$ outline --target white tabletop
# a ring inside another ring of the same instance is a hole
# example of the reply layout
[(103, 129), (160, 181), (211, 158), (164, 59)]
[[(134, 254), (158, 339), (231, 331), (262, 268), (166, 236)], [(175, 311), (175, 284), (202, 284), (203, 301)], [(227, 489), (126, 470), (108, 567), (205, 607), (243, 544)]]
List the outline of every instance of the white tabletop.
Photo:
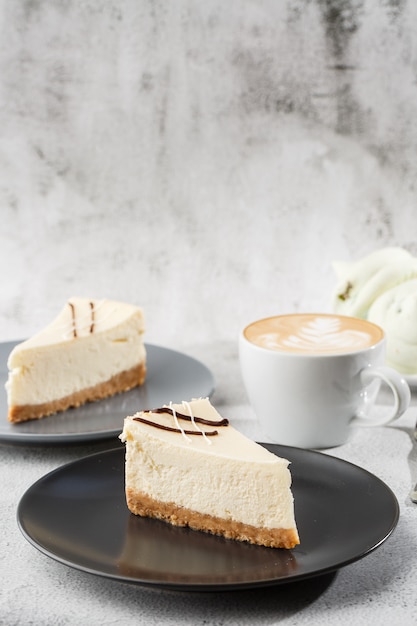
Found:
[[(47, 557), (27, 542), (16, 525), (16, 509), (21, 496), (34, 481), (55, 468), (89, 454), (118, 446), (117, 440), (80, 446), (31, 446), (1, 445), (0, 461), (2, 483), (0, 515), (1, 533), (1, 570), (2, 582), (0, 612), (0, 624), (98, 624), (145, 624), (149, 625), (176, 624), (236, 625), (309, 624), (326, 625), (415, 624), (417, 559), (415, 547), (417, 506), (410, 501), (409, 494), (413, 482), (417, 480), (417, 445), (413, 447), (412, 434), (417, 412), (414, 404), (398, 422), (390, 427), (357, 430), (346, 445), (325, 452), (354, 463), (381, 478), (395, 492), (400, 508), (400, 519), (394, 533), (379, 547), (364, 558), (332, 574), (270, 588), (252, 590), (208, 593), (170, 592), (136, 586), (100, 577), (70, 568)], [(236, 428), (258, 441), (266, 441), (242, 392), (236, 352), (229, 346), (229, 350), (206, 350), (206, 363), (216, 372), (217, 388), (211, 400), (221, 412), (229, 417)]]

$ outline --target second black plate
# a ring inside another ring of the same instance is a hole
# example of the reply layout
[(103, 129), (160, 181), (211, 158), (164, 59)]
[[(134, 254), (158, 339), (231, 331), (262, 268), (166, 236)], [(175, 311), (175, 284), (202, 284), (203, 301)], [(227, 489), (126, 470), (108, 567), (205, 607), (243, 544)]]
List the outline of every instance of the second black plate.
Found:
[(75, 442), (83, 442), (118, 437), (123, 427), (123, 421), (126, 416), (141, 410), (158, 407), (171, 402), (179, 402), (193, 398), (210, 396), (214, 390), (214, 378), (211, 372), (203, 363), (183, 353), (159, 346), (146, 343), (147, 357), (147, 376), (144, 384), (129, 391), (40, 419), (14, 424), (7, 421), (7, 398), (4, 384), (8, 378), (7, 357), (16, 342), (0, 343), (0, 411), (0, 442), (46, 444), (55, 444)]

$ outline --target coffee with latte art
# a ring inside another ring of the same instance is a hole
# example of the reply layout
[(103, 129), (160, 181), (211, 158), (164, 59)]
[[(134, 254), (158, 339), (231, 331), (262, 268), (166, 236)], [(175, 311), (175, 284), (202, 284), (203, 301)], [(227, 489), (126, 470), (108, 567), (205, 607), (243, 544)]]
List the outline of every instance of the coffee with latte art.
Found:
[(367, 348), (380, 342), (384, 336), (383, 330), (378, 326), (367, 321), (356, 318), (332, 314), (288, 314), (258, 320), (245, 328), (244, 335), (251, 343), (270, 350), (306, 354), (335, 354), (356, 351)]

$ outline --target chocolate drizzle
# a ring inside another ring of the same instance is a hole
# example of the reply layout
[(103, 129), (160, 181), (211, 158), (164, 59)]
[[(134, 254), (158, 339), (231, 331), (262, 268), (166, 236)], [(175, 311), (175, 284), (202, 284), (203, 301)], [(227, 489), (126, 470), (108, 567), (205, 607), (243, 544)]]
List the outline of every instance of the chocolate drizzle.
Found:
[(69, 305), (71, 309), (72, 318), (73, 332), (73, 337), (75, 338), (77, 337), (76, 320), (75, 312), (75, 308), (73, 303), (69, 302)]
[(91, 317), (90, 333), (91, 335), (94, 331), (95, 318), (95, 314), (94, 303), (90, 301)]
[[(72, 322), (72, 333), (74, 338), (77, 338), (78, 334), (77, 331), (76, 318), (76, 314), (75, 305), (71, 302), (67, 302), (71, 310)], [(95, 328), (95, 309), (94, 302), (90, 300), (89, 304), (91, 313), (90, 318), (88, 322), (89, 326), (89, 333), (92, 334)]]
[(193, 430), (183, 430), (173, 427), (168, 426), (139, 417), (132, 419), (160, 429), (187, 435), (198, 435), (203, 436), (203, 434), (207, 436), (213, 436), (218, 435), (218, 430), (209, 431), (205, 431)]
[[(206, 425), (215, 426), (227, 426), (230, 422), (225, 418), (220, 419), (222, 420), (215, 421), (195, 416), (193, 419), (197, 423), (201, 423)], [(167, 413), (174, 416), (174, 411), (169, 407), (163, 407), (155, 409), (143, 411), (145, 413)], [(188, 415), (175, 411), (176, 418), (182, 419), (188, 421), (192, 421), (192, 416)]]
[[(191, 422), (199, 423), (212, 426), (228, 426), (229, 422), (225, 417), (216, 421), (210, 420), (200, 417), (188, 415), (179, 412), (168, 407), (163, 407), (155, 409), (143, 411), (145, 413), (169, 414), (176, 418)], [(196, 430), (186, 430), (174, 427), (172, 427), (141, 417), (135, 417), (132, 419), (163, 430), (179, 433), (185, 435), (214, 436), (219, 434), (217, 430), (208, 431)]]

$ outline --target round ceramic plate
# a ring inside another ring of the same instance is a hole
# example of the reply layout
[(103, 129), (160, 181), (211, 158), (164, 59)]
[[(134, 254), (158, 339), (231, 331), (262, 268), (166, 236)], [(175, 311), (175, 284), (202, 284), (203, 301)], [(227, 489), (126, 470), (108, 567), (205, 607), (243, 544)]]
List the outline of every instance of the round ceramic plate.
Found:
[(16, 342), (0, 342), (0, 442), (48, 444), (53, 443), (83, 442), (117, 437), (122, 430), (124, 418), (140, 410), (154, 408), (170, 402), (179, 402), (193, 398), (210, 396), (214, 390), (214, 378), (209, 369), (199, 361), (182, 353), (162, 347), (146, 344), (147, 356), (147, 378), (142, 386), (106, 399), (91, 403), (37, 420), (32, 420), (12, 425), (7, 419), (7, 398), (4, 386), (8, 376), (7, 359)]
[(85, 572), (125, 582), (174, 590), (215, 591), (276, 585), (328, 573), (368, 555), (388, 538), (397, 524), (399, 513), (398, 503), (392, 491), (378, 478), (355, 465), (318, 452), (270, 444), (262, 444), (272, 452), (291, 461), (296, 518), (301, 544), (292, 550), (266, 548), (230, 540), (185, 528), (174, 527), (162, 521), (134, 516), (127, 509), (124, 492), (124, 447), (89, 456), (66, 465), (46, 475), (29, 488), (20, 501), (17, 514), (19, 527), (26, 539), (43, 553), (59, 562)]

